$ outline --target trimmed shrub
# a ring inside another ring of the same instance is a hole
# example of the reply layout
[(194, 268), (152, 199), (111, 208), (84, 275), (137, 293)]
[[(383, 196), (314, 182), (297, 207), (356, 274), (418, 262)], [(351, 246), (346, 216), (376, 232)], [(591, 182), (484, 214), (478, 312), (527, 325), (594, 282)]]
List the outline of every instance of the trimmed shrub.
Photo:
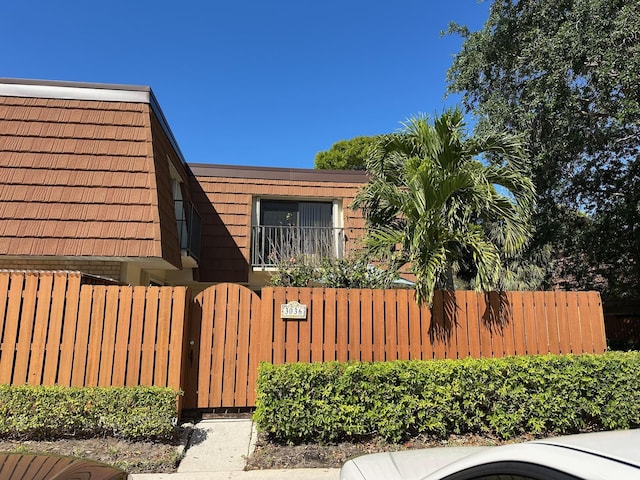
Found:
[(257, 407), (254, 417), (259, 429), (266, 432), (276, 441), (295, 443), (308, 441), (331, 442), (377, 436), (396, 442), (421, 434), (445, 437), (451, 434), (475, 433), (496, 435), (505, 439), (522, 434), (570, 433), (587, 430), (627, 428), (640, 426), (640, 352), (610, 352), (602, 355), (553, 355), (481, 359), (363, 363), (288, 364), (282, 365), (262, 364), (259, 369)]
[(133, 440), (171, 439), (176, 432), (177, 410), (176, 398), (178, 394), (171, 389), (155, 387), (96, 387), (22, 386), (0, 385), (0, 437), (15, 439), (50, 439), (73, 436), (80, 437), (112, 436), (118, 438)]

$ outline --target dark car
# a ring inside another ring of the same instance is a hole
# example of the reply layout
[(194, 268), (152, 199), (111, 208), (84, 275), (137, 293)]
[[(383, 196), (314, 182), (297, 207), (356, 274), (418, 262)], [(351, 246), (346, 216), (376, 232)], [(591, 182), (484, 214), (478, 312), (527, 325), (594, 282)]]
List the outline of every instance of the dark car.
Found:
[(0, 453), (0, 480), (123, 480), (131, 478), (126, 472), (114, 467), (89, 460), (63, 456), (45, 454), (15, 453)]

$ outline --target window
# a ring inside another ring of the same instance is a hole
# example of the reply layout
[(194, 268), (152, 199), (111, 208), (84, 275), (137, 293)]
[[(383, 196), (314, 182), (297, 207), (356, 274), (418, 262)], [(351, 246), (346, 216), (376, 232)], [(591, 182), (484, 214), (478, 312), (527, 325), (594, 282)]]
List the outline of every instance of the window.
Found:
[(342, 256), (344, 239), (343, 230), (339, 228), (338, 215), (339, 206), (337, 202), (308, 201), (304, 200), (295, 201), (264, 199), (257, 199), (256, 204), (256, 212), (252, 234), (252, 266), (257, 267), (274, 266), (283, 261), (302, 255), (317, 258)]
[(183, 191), (182, 193), (183, 183), (173, 178), (172, 185), (175, 215), (176, 219), (181, 252), (185, 256), (191, 257), (197, 261), (199, 259), (200, 251), (201, 219), (197, 211), (190, 202), (183, 199)]
[(294, 226), (324, 228), (332, 228), (333, 224), (332, 217), (333, 203), (327, 202), (295, 202), (285, 201), (263, 200), (260, 204), (260, 225), (265, 226)]
[(443, 480), (580, 480), (573, 476), (545, 466), (538, 464), (514, 461), (504, 461), (479, 465), (457, 473), (448, 476)]

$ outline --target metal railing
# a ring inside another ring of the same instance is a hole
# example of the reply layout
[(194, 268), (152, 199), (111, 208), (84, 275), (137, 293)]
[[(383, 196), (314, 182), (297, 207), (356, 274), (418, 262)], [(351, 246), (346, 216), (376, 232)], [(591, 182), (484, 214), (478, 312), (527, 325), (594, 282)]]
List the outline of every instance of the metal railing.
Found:
[(252, 226), (252, 237), (251, 262), (253, 267), (263, 267), (276, 266), (283, 261), (303, 256), (319, 260), (323, 258), (341, 258), (344, 254), (344, 229), (340, 228), (324, 227), (275, 226)]

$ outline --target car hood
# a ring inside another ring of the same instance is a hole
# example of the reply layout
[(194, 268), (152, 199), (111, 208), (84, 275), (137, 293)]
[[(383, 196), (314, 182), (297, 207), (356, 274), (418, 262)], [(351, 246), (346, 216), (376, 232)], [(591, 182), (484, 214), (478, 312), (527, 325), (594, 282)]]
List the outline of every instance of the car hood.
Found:
[(345, 463), (341, 471), (340, 480), (375, 480), (379, 479), (392, 480), (418, 480), (442, 467), (454, 461), (493, 447), (442, 447), (425, 449), (378, 453), (354, 458)]

